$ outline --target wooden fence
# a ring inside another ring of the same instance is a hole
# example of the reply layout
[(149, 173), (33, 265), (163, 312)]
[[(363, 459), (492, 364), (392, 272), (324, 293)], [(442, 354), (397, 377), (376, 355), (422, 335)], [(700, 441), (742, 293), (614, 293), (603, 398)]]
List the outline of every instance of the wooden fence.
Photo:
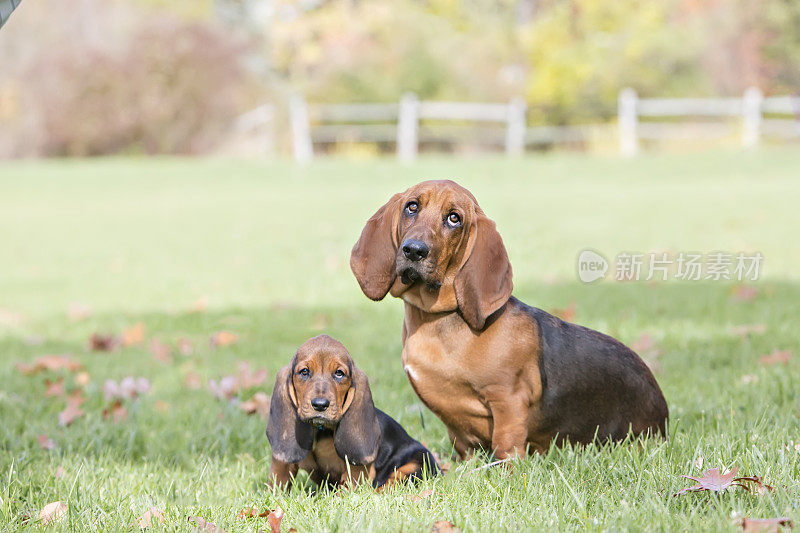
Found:
[[(800, 96), (778, 96), (765, 98), (757, 88), (750, 88), (740, 98), (639, 98), (633, 89), (623, 89), (618, 97), (618, 123), (571, 126), (526, 126), (526, 103), (521, 98), (505, 103), (445, 102), (420, 100), (413, 94), (405, 94), (398, 103), (312, 104), (297, 95), (290, 99), (288, 109), (293, 152), (297, 162), (308, 162), (314, 157), (314, 146), (351, 142), (361, 142), (394, 145), (398, 159), (405, 162), (415, 160), (421, 144), (471, 143), (501, 147), (510, 156), (522, 155), (527, 147), (566, 144), (582, 146), (592, 142), (609, 142), (618, 137), (620, 154), (631, 157), (641, 150), (642, 142), (678, 140), (712, 140), (739, 136), (744, 147), (754, 147), (763, 137), (800, 140)], [(265, 105), (241, 117), (236, 126), (237, 131), (249, 130), (260, 134), (267, 152), (275, 153), (276, 112), (272, 105)]]
[(625, 89), (619, 94), (618, 109), (619, 152), (625, 156), (635, 156), (640, 150), (640, 140), (657, 141), (675, 139), (688, 140), (697, 139), (710, 140), (736, 135), (738, 127), (742, 146), (748, 148), (756, 146), (764, 136), (786, 139), (800, 139), (800, 96), (777, 96), (765, 98), (759, 88), (751, 87), (739, 98), (639, 98), (633, 89)]

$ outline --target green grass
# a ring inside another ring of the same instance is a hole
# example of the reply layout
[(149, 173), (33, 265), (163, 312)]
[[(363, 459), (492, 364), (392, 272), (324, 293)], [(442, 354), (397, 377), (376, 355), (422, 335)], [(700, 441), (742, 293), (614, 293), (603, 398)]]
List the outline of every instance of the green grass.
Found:
[[(426, 159), (405, 168), (392, 161), (323, 160), (303, 169), (290, 164), (215, 160), (124, 160), (0, 163), (0, 530), (42, 529), (19, 519), (58, 499), (69, 504), (69, 514), (56, 530), (123, 530), (153, 504), (166, 510), (165, 530), (190, 531), (187, 516), (200, 515), (231, 531), (257, 531), (267, 520), (237, 520), (239, 508), (283, 506), (285, 529), (347, 531), (427, 531), (434, 520), (449, 520), (465, 531), (572, 530), (736, 530), (735, 518), (791, 516), (798, 523), (800, 454), (791, 443), (800, 442), (800, 333), (798, 329), (800, 194), (800, 153), (784, 150), (643, 157), (635, 161), (558, 155), (513, 161), (502, 159)], [(402, 304), (394, 299), (372, 304), (360, 292), (348, 268), (349, 251), (366, 219), (394, 192), (427, 177), (453, 177), (471, 189), (501, 230), (515, 270), (515, 294), (529, 304), (551, 310), (575, 303), (575, 321), (633, 343), (646, 331), (661, 348), (659, 379), (671, 409), (671, 439), (580, 450), (560, 449), (522, 461), (513, 471), (485, 467), (486, 457), (455, 464), (445, 477), (378, 495), (365, 486), (343, 496), (298, 485), (288, 494), (266, 488), (269, 453), (263, 421), (184, 383), (185, 374), (197, 371), (204, 381), (233, 373), (243, 359), (274, 373), (306, 338), (324, 331), (341, 340), (370, 378), (376, 403), (442, 456), (450, 454), (444, 426), (417, 400), (400, 367)], [(587, 286), (575, 280), (575, 255), (588, 246), (612, 257), (622, 251), (761, 251), (766, 272), (752, 301), (737, 301), (728, 282), (617, 283), (610, 280)], [(91, 377), (84, 416), (63, 429), (56, 420), (65, 400), (44, 397), (46, 374), (23, 376), (13, 364), (51, 353), (67, 353), (85, 365)], [(87, 339), (94, 331), (116, 333), (141, 320), (149, 337), (173, 343), (181, 336), (195, 341), (195, 354), (157, 363), (145, 346), (105, 353), (88, 351)], [(760, 497), (735, 489), (722, 494), (670, 495), (690, 483), (679, 475), (697, 475), (704, 468), (738, 466), (740, 473), (761, 476), (777, 490)], [(153, 389), (130, 408), (130, 419), (116, 424), (102, 420), (104, 381), (129, 375), (148, 377)], [(788, 366), (762, 366), (759, 356), (784, 348), (796, 354)], [(237, 344), (212, 350), (208, 336), (224, 328), (241, 335)], [(740, 324), (766, 324), (766, 332), (741, 339), (731, 329)], [(66, 310), (76, 301), (93, 308), (85, 320), (70, 320)], [(434, 489), (432, 497), (414, 504), (404, 496), (424, 488)], [(35, 438), (44, 433), (56, 442), (54, 451), (41, 450)], [(199, 298), (209, 303), (203, 312), (191, 312)]]

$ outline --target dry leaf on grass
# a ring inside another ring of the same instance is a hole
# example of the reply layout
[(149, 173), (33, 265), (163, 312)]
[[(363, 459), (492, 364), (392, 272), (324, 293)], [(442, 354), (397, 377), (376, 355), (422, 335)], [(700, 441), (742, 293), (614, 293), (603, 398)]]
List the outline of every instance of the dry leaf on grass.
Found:
[(259, 386), (265, 383), (268, 377), (268, 372), (266, 368), (259, 369), (255, 371), (251, 371), (250, 363), (246, 362), (240, 362), (238, 365), (239, 372), (237, 377), (239, 387), (245, 389)]
[(266, 420), (269, 414), (270, 404), (270, 397), (266, 394), (262, 392), (256, 392), (251, 399), (240, 404), (240, 408), (248, 414), (259, 414), (262, 419)]
[(156, 339), (152, 339), (149, 345), (149, 349), (155, 359), (159, 362), (165, 364), (169, 364), (172, 362), (172, 358), (171, 354), (172, 350), (169, 345), (160, 341)]
[(752, 286), (738, 285), (732, 289), (732, 295), (735, 300), (743, 302), (750, 301), (754, 299), (758, 296), (758, 289)]
[(142, 529), (149, 527), (153, 524), (153, 521), (164, 523), (163, 510), (157, 507), (152, 507), (143, 514), (143, 515), (138, 518), (137, 523), (138, 527)]
[(140, 322), (123, 330), (121, 337), (121, 343), (123, 347), (128, 347), (141, 344), (144, 342), (145, 334), (145, 325)]
[(120, 342), (118, 338), (113, 335), (95, 333), (90, 336), (89, 343), (90, 349), (93, 351), (112, 351), (118, 346)]
[(284, 514), (284, 512), (281, 507), (278, 506), (272, 511), (268, 513), (267, 518), (268, 522), (270, 526), (271, 533), (280, 533), (280, 527)]
[(44, 393), (46, 397), (63, 396), (65, 393), (64, 382), (64, 378), (60, 378), (54, 382), (48, 379), (45, 380), (46, 389)]
[(771, 354), (763, 356), (759, 358), (759, 363), (770, 366), (780, 364), (784, 365), (788, 365), (792, 356), (791, 352), (787, 350), (779, 350), (775, 349)]
[(39, 514), (39, 519), (41, 523), (45, 525), (57, 522), (63, 519), (67, 512), (67, 505), (61, 501), (57, 501), (45, 505), (41, 510)]
[(195, 531), (199, 532), (210, 533), (225, 533), (224, 529), (211, 522), (204, 519), (205, 518), (194, 516), (196, 517), (189, 517), (187, 520), (195, 525)]
[(84, 415), (86, 413), (79, 407), (85, 402), (85, 398), (81, 395), (82, 391), (78, 388), (71, 396), (67, 398), (67, 405), (65, 409), (58, 414), (59, 421), (59, 425), (64, 426), (68, 426), (76, 419)]
[(236, 394), (238, 387), (237, 379), (233, 376), (226, 376), (221, 378), (218, 383), (216, 380), (209, 380), (208, 384), (208, 388), (217, 399), (229, 400)]
[(53, 450), (56, 446), (54, 441), (45, 434), (37, 435), (37, 441), (41, 449), (48, 450)]
[(431, 529), (431, 533), (460, 533), (460, 529), (458, 528), (452, 522), (441, 520), (433, 523)]
[(139, 396), (148, 393), (151, 387), (149, 380), (143, 377), (136, 378), (129, 376), (122, 379), (119, 384), (115, 381), (110, 379), (105, 382), (104, 387), (104, 394), (106, 401), (108, 401), (116, 398), (121, 399), (135, 399)]
[(428, 489), (423, 491), (418, 494), (409, 494), (405, 497), (415, 503), (421, 501), (430, 497), (435, 491)]
[(786, 517), (760, 519), (744, 517), (739, 521), (739, 525), (742, 527), (743, 531), (749, 532), (770, 533), (778, 533), (780, 527), (793, 528), (793, 523), (791, 519)]
[(122, 404), (121, 400), (115, 400), (111, 405), (103, 410), (102, 415), (103, 420), (107, 420), (111, 419), (115, 423), (117, 423), (128, 418), (128, 412), (126, 407)]
[(735, 467), (730, 471), (722, 475), (718, 468), (710, 469), (704, 472), (702, 477), (696, 477), (683, 475), (682, 477), (696, 481), (699, 484), (685, 488), (674, 494), (676, 496), (690, 492), (709, 491), (720, 493), (732, 486), (738, 486), (750, 492), (750, 487), (746, 486), (744, 482), (752, 483), (758, 492), (765, 490), (772, 491), (772, 487), (763, 483), (760, 477), (754, 476), (735, 477), (739, 467)]
[(551, 314), (552, 314), (564, 321), (568, 322), (572, 322), (575, 320), (576, 310), (576, 302), (570, 302), (566, 308), (555, 308), (551, 310)]
[(29, 364), (20, 362), (16, 363), (16, 368), (24, 374), (31, 374), (43, 371), (51, 371), (66, 370), (69, 372), (74, 372), (83, 368), (83, 365), (73, 360), (69, 356), (63, 355), (50, 355), (37, 358), (32, 364)]
[(228, 331), (221, 331), (212, 335), (210, 339), (210, 343), (211, 347), (223, 347), (228, 346), (234, 344), (238, 341), (238, 335), (232, 332)]

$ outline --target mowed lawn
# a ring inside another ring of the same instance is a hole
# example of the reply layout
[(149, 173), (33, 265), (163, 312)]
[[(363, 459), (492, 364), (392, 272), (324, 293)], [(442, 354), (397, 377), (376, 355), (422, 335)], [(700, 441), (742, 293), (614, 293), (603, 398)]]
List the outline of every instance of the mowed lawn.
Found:
[[(736, 531), (739, 517), (788, 517), (800, 522), (800, 328), (800, 244), (800, 150), (773, 150), (646, 156), (636, 160), (560, 155), (525, 158), (427, 159), (406, 167), (391, 160), (321, 160), (305, 168), (282, 162), (169, 159), (24, 162), (0, 163), (0, 530), (39, 529), (37, 514), (48, 502), (63, 501), (69, 508), (56, 530), (126, 530), (151, 506), (162, 508), (167, 522), (152, 529), (191, 531), (187, 517), (200, 516), (229, 531), (269, 530), (266, 518), (239, 519), (241, 508), (284, 508), (283, 531), (428, 531), (435, 520), (448, 520), (464, 531), (577, 530)], [(317, 491), (300, 482), (288, 494), (266, 487), (270, 451), (260, 416), (246, 414), (238, 405), (258, 391), (271, 392), (274, 374), (306, 338), (325, 332), (341, 340), (369, 376), (375, 403), (448, 461), (451, 452), (444, 427), (416, 398), (400, 366), (402, 303), (391, 298), (376, 304), (363, 297), (348, 267), (349, 252), (367, 218), (395, 192), (428, 177), (452, 177), (471, 189), (505, 240), (514, 269), (515, 296), (546, 310), (574, 309), (574, 321), (606, 332), (629, 344), (646, 344), (671, 411), (669, 440), (580, 449), (558, 449), (522, 461), (511, 470), (489, 466), (486, 456), (452, 466), (444, 477), (378, 494), (365, 485), (352, 491)], [(575, 261), (583, 248), (593, 248), (612, 260), (619, 252), (762, 252), (763, 278), (742, 288), (732, 282), (578, 282)], [(775, 491), (757, 495), (735, 488), (723, 493), (672, 494), (693, 483), (680, 477), (716, 467), (762, 477)], [(125, 400), (127, 419), (103, 419), (105, 381), (144, 376), (152, 387), (136, 401)], [(231, 402), (214, 398), (207, 381), (238, 373), (241, 361), (268, 371), (267, 382), (238, 391)], [(16, 366), (49, 354), (68, 354), (89, 376), (63, 370), (24, 374)], [(107, 351), (90, 351), (91, 334), (119, 335), (143, 323), (145, 342)], [(45, 385), (62, 377), (66, 395), (82, 387), (84, 414), (63, 428), (58, 421), (67, 399)], [(777, 350), (790, 352), (789, 364), (765, 365), (758, 359)], [(220, 330), (237, 334), (237, 342), (214, 347), (208, 339)], [(172, 347), (169, 357), (154, 357), (152, 339)], [(415, 503), (408, 496), (426, 489), (434, 494)], [(37, 440), (42, 434), (53, 441), (45, 450)]]

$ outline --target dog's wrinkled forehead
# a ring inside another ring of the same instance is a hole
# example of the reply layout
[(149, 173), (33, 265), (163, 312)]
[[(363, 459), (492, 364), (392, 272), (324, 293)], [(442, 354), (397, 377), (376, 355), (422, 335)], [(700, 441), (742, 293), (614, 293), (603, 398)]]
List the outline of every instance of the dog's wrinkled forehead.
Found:
[(469, 205), (473, 205), (477, 208), (479, 207), (475, 198), (470, 191), (451, 180), (428, 180), (415, 185), (406, 190), (404, 196), (407, 200), (414, 199), (420, 199), (429, 203), (461, 205), (465, 207)]
[(327, 335), (319, 335), (308, 340), (300, 346), (297, 352), (297, 363), (304, 363), (315, 359), (328, 361), (332, 360), (340, 363), (346, 365), (350, 359), (349, 353), (342, 343)]

